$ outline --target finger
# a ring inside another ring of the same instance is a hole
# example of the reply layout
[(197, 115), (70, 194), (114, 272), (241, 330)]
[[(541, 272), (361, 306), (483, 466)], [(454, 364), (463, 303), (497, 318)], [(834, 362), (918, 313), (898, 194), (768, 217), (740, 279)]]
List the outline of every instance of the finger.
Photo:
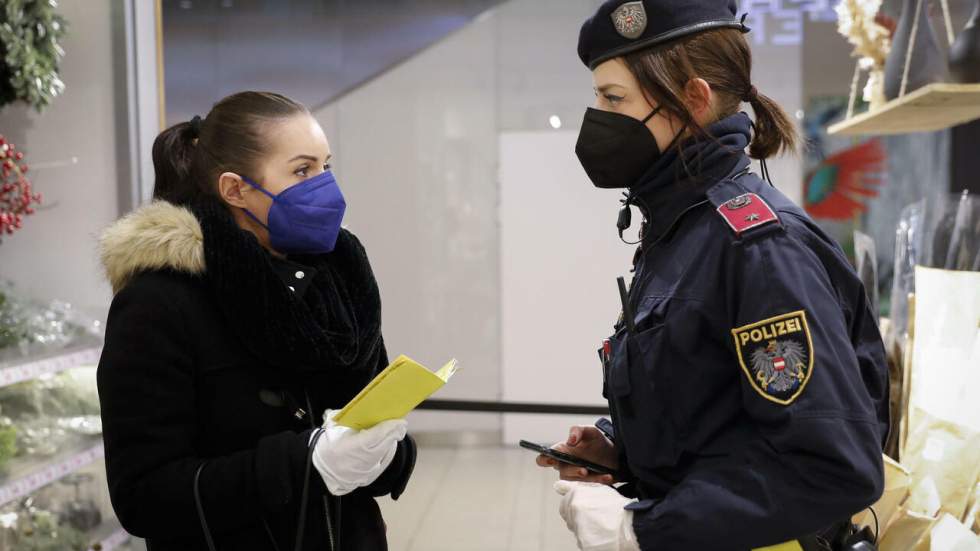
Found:
[(536, 464), (541, 467), (553, 467), (557, 466), (557, 461), (554, 460), (543, 455), (539, 455), (536, 459)]
[(362, 444), (365, 449), (373, 449), (381, 445), (385, 445), (389, 440), (393, 439), (396, 441), (403, 439), (407, 432), (407, 422), (403, 419), (385, 421), (365, 430), (361, 431), (360, 435), (363, 439)]
[(585, 482), (606, 485), (610, 485), (614, 483), (614, 477), (606, 474), (595, 473), (583, 468), (569, 465), (564, 465), (558, 468), (560, 474), (560, 478), (564, 480), (579, 482)]
[(369, 430), (376, 430), (388, 434), (398, 434), (402, 439), (406, 433), (407, 435), (407, 420), (403, 419), (394, 419), (390, 420), (384, 421)]
[(562, 464), (556, 468), (560, 474), (560, 478), (564, 480), (575, 481), (584, 481), (589, 475), (589, 471), (583, 468), (566, 464)]
[(579, 480), (585, 483), (590, 483), (607, 486), (614, 484), (614, 479), (611, 475), (593, 474), (590, 473), (589, 475)]
[(382, 458), (379, 465), (382, 472), (390, 466), (393, 461), (398, 449), (397, 443), (392, 443), (394, 444), (390, 447)]
[(555, 491), (562, 497), (559, 506), (559, 513), (569, 530), (574, 532), (576, 527), (572, 517), (572, 509), (571, 504), (574, 494), (574, 483), (563, 481), (557, 481), (554, 486)]
[(551, 448), (557, 451), (574, 455), (573, 451), (574, 451), (572, 447), (568, 446), (567, 443), (561, 442), (563, 443), (557, 443)]
[(374, 445), (363, 445), (362, 449), (371, 454), (386, 453), (390, 449), (398, 447), (398, 443), (402, 440), (396, 432), (385, 436), (382, 440), (371, 443)]
[(569, 436), (567, 440), (567, 445), (573, 447), (583, 440), (584, 432), (584, 427), (580, 426), (574, 426), (570, 428)]
[(568, 494), (575, 486), (576, 483), (562, 480), (560, 480), (555, 482), (553, 486), (555, 490), (559, 495), (564, 496)]

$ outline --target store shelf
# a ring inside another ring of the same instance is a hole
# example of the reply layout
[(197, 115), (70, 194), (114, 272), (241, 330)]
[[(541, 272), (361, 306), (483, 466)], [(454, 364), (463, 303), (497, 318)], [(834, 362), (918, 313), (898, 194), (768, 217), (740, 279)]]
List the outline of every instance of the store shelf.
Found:
[(10, 359), (6, 361), (0, 361), (0, 387), (6, 386), (34, 379), (42, 375), (56, 373), (77, 367), (97, 364), (101, 353), (101, 346), (90, 344), (82, 344), (63, 350), (38, 357)]
[(29, 458), (12, 462), (9, 476), (0, 479), (0, 507), (22, 498), (30, 495), (39, 489), (104, 458), (104, 448), (101, 439), (97, 439), (95, 444), (92, 439), (86, 439), (84, 443), (72, 448), (68, 451), (45, 461), (38, 462)]
[(107, 524), (96, 533), (95, 542), (87, 551), (112, 551), (129, 541), (132, 537), (119, 525), (118, 521), (114, 520)]
[(963, 84), (933, 83), (889, 102), (878, 109), (857, 115), (829, 127), (828, 133), (832, 135), (885, 135), (935, 131), (966, 123), (980, 118), (980, 84)]

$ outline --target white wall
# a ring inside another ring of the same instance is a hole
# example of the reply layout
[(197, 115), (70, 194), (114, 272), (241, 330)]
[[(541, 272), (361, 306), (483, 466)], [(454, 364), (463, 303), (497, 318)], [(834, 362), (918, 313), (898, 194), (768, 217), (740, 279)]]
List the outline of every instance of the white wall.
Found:
[[(484, 18), (317, 113), (334, 150), (337, 176), (349, 202), (347, 224), (365, 243), (380, 284), (384, 308), (385, 337), (390, 355), (406, 354), (430, 366), (438, 366), (455, 356), (464, 368), (438, 396), (444, 398), (497, 400), (500, 394), (498, 234), (496, 169), (497, 151), (495, 21)], [(429, 426), (452, 429), (499, 430), (499, 415), (428, 414), (421, 412), (413, 420), (413, 429)]]
[[(753, 63), (752, 79), (759, 92), (775, 100), (799, 127), (804, 106), (803, 101), (803, 49), (801, 45), (790, 44), (780, 45), (752, 43)], [(775, 186), (797, 204), (802, 204), (803, 177), (802, 168), (802, 153), (790, 153), (768, 161), (767, 165), (771, 174), (771, 178)], [(761, 173), (758, 161), (753, 166), (756, 173)]]
[[(20, 293), (46, 301), (57, 297), (101, 318), (107, 310), (110, 294), (97, 259), (95, 238), (102, 228), (116, 218), (118, 211), (116, 133), (117, 118), (126, 114), (119, 111), (114, 85), (111, 0), (61, 0), (58, 11), (69, 21), (68, 34), (62, 45), (66, 53), (61, 65), (66, 89), (41, 115), (23, 105), (7, 106), (0, 113), (0, 131), (25, 152), (27, 163), (39, 166), (28, 173), (36, 190), (44, 194), (44, 209), (26, 219), (22, 230), (10, 237), (4, 237), (0, 249), (0, 277), (13, 281)], [(77, 164), (63, 163), (57, 167), (42, 169), (43, 164), (65, 161), (77, 157)]]
[[(620, 241), (615, 226), (620, 194), (613, 190), (598, 190), (591, 184), (573, 153), (578, 132), (568, 131), (503, 132), (500, 143), (502, 305), (503, 395), (504, 401), (602, 405), (602, 374), (596, 350), (611, 333), (620, 308), (616, 278), (623, 275), (629, 280), (633, 248)], [(552, 416), (508, 414), (504, 416), (504, 442), (517, 443), (521, 438), (551, 443), (560, 438), (570, 423), (594, 423), (596, 416)]]
[(577, 49), (579, 30), (586, 18), (592, 14), (601, 2), (597, 0), (510, 0), (495, 11), (498, 59), (498, 118), (500, 131), (551, 130), (548, 119), (553, 115), (559, 115), (565, 129), (578, 129), (586, 108), (594, 102), (591, 74), (578, 58)]

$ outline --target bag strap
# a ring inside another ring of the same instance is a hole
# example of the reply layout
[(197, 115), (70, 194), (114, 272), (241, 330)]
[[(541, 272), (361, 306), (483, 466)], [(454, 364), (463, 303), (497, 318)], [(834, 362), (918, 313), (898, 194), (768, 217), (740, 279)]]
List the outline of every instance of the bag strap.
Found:
[[(200, 494), (200, 476), (206, 462), (200, 465), (195, 474), (194, 481), (194, 495), (198, 514), (208, 547), (209, 551), (217, 551), (203, 510), (203, 506)], [(269, 525), (267, 519), (263, 518), (263, 524), (267, 534), (273, 547), (274, 551), (281, 551), (276, 541)]]
[(205, 536), (209, 551), (217, 551), (213, 541), (211, 533), (207, 523), (200, 494), (200, 476), (207, 462), (203, 462), (198, 468), (194, 477), (194, 496), (201, 526)]

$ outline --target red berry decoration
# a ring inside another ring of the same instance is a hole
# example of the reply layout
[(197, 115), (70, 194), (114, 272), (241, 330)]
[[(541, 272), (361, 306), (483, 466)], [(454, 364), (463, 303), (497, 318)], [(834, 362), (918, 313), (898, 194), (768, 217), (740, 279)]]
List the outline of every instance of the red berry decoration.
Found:
[(31, 183), (26, 176), (29, 166), (25, 163), (16, 164), (24, 159), (24, 154), (16, 149), (15, 145), (7, 141), (4, 137), (0, 135), (0, 165), (2, 169), (0, 176), (0, 235), (11, 235), (23, 227), (24, 217), (34, 214), (36, 210), (34, 206), (41, 203), (41, 194), (33, 191)]

